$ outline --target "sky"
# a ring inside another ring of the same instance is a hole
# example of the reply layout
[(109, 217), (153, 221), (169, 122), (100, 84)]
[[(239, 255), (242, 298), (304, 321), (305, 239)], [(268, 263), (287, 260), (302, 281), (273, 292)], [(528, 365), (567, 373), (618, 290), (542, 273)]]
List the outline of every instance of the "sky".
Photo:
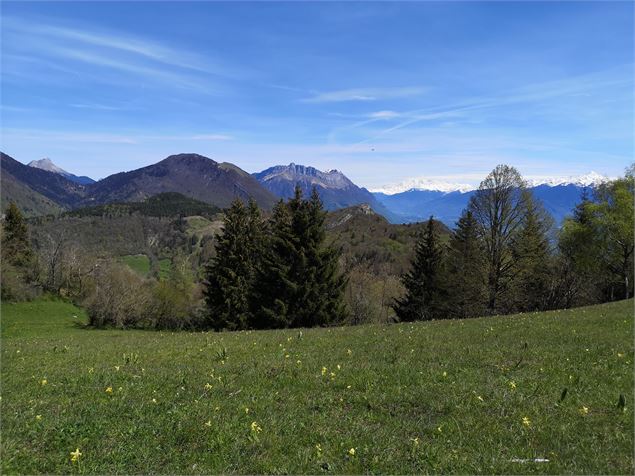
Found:
[(357, 184), (371, 189), (417, 177), (477, 184), (499, 162), (514, 165), (527, 178), (556, 177), (596, 172), (610, 176), (620, 175), (634, 156), (634, 100), (633, 3), (629, 2), (497, 2), (320, 3), (120, 2), (2, 2), (1, 150), (22, 162), (48, 157), (68, 172), (98, 178), (152, 164), (174, 153), (193, 152), (255, 172), (277, 164), (295, 163), (342, 171)]

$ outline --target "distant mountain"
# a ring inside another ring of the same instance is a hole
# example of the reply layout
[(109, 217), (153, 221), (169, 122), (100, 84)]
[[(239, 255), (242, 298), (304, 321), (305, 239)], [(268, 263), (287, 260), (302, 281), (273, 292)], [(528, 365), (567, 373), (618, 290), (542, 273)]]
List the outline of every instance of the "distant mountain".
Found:
[(331, 211), (359, 204), (367, 204), (376, 212), (386, 217), (390, 222), (397, 218), (375, 198), (373, 194), (366, 189), (357, 186), (340, 171), (334, 170), (324, 172), (312, 167), (290, 163), (292, 164), (275, 166), (253, 175), (262, 185), (278, 197), (286, 199), (292, 197), (297, 183), (302, 189), (304, 196), (309, 196), (314, 186), (317, 190), (326, 209)]
[[(277, 198), (248, 173), (231, 164), (221, 163), (197, 154), (181, 154), (171, 156), (155, 164), (135, 170), (116, 174), (94, 183), (83, 185), (69, 179), (51, 161), (27, 166), (2, 152), (1, 158), (2, 182), (2, 205), (14, 200), (21, 209), (31, 216), (55, 213), (60, 211), (117, 202), (142, 202), (151, 197), (168, 192), (176, 192), (221, 208), (228, 207), (233, 199), (238, 198), (246, 201), (252, 196), (261, 208), (270, 209)], [(50, 169), (45, 171), (40, 165)]]
[(69, 180), (79, 184), (85, 185), (95, 183), (95, 180), (89, 177), (85, 176), (77, 176), (73, 174), (66, 171), (55, 164), (48, 158), (43, 158), (43, 159), (31, 161), (31, 162), (27, 164), (28, 166), (58, 174), (63, 176)]
[[(410, 190), (405, 192), (389, 195), (382, 193), (374, 193), (375, 197), (398, 218), (400, 222), (418, 222), (433, 216), (447, 225), (453, 227), (475, 191), (460, 192), (462, 191), (445, 192), (429, 190)], [(569, 183), (563, 183), (559, 185), (549, 185), (545, 184), (529, 187), (534, 196), (542, 202), (545, 208), (552, 216), (557, 224), (561, 223), (567, 215), (571, 214), (575, 206), (580, 200), (585, 188), (592, 189), (594, 185), (584, 185)]]
[(0, 152), (0, 167), (3, 188), (2, 192), (3, 206), (5, 201), (15, 201), (20, 208), (31, 215), (41, 212), (51, 213), (56, 210), (72, 208), (84, 199), (87, 192), (86, 187), (69, 180), (60, 174), (25, 165), (6, 154)]
[(266, 209), (271, 208), (276, 200), (275, 196), (263, 187), (250, 174), (231, 164), (220, 163), (198, 154), (179, 154), (170, 156), (155, 164), (132, 171), (115, 174), (88, 186), (89, 193), (82, 205), (95, 205), (116, 202), (141, 202), (152, 196), (167, 192), (177, 192), (192, 198), (224, 208), (229, 206), (236, 197), (246, 201), (251, 197), (255, 199), (259, 206)]

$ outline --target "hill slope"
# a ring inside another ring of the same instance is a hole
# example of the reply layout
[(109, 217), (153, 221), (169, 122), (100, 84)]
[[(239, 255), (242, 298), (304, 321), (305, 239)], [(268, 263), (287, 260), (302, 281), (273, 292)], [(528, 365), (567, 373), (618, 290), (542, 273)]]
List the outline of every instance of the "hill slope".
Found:
[[(85, 314), (71, 305), (54, 300), (2, 306), (2, 473), (73, 473), (78, 467), (69, 461), (69, 452), (81, 449), (80, 472), (91, 474), (129, 473), (206, 474), (230, 473), (391, 474), (451, 473), (472, 474), (632, 474), (633, 468), (633, 300), (567, 311), (455, 321), (323, 329), (228, 333), (171, 333), (81, 329)], [(627, 399), (625, 412), (616, 406), (621, 393)]]
[[(77, 205), (86, 195), (86, 188), (82, 185), (75, 183), (56, 173), (27, 166), (4, 153), (0, 153), (0, 171), (5, 182), (13, 182), (14, 186), (10, 191), (19, 194), (14, 198), (7, 195), (6, 199), (14, 199), (21, 202), (20, 195), (26, 193), (25, 187), (40, 195), (45, 197), (60, 208), (71, 208)], [(33, 195), (35, 201), (42, 202), (38, 196)]]

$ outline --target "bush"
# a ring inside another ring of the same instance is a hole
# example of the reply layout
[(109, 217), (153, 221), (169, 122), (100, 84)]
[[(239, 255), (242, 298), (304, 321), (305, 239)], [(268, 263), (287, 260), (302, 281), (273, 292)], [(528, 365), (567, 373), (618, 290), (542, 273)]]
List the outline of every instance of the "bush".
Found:
[(93, 291), (86, 300), (85, 305), (89, 318), (90, 325), (97, 327), (113, 326), (118, 328), (143, 327), (151, 299), (151, 283), (145, 280), (139, 276), (127, 266), (114, 263), (105, 263), (100, 265), (95, 275), (95, 285)]

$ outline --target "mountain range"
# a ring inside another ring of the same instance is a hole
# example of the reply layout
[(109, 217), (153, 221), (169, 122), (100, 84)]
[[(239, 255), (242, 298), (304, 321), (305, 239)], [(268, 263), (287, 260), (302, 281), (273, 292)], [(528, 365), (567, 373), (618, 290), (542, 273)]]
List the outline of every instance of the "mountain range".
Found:
[(388, 209), (370, 192), (366, 189), (356, 185), (341, 172), (337, 170), (332, 170), (324, 172), (310, 166), (299, 165), (292, 163), (288, 165), (278, 165), (267, 169), (253, 175), (261, 184), (276, 196), (284, 199), (293, 197), (296, 185), (301, 187), (304, 196), (309, 196), (315, 186), (326, 209), (331, 211), (361, 204), (367, 204), (376, 212), (385, 217), (393, 223), (399, 219)]
[[(408, 223), (422, 221), (432, 216), (449, 226), (453, 226), (475, 192), (468, 184), (435, 183), (424, 179), (414, 179), (395, 186), (372, 192), (355, 184), (340, 171), (332, 170), (324, 172), (313, 167), (295, 164), (279, 165), (251, 174), (230, 163), (220, 163), (198, 154), (180, 154), (170, 156), (152, 165), (127, 172), (117, 173), (96, 182), (85, 176), (76, 176), (58, 167), (49, 159), (34, 161), (26, 165), (1, 152), (1, 200), (3, 209), (12, 199), (30, 216), (57, 213), (78, 208), (116, 202), (142, 202), (148, 198), (163, 193), (175, 192), (223, 208), (227, 207), (236, 197), (244, 201), (251, 197), (264, 209), (270, 209), (277, 199), (293, 197), (296, 184), (300, 186), (306, 197), (315, 186), (327, 210), (332, 211), (366, 203), (375, 213), (385, 216), (391, 223)], [(571, 212), (585, 188), (594, 186), (607, 178), (593, 173), (580, 178), (560, 179), (529, 183), (534, 196), (540, 200), (558, 224)]]

